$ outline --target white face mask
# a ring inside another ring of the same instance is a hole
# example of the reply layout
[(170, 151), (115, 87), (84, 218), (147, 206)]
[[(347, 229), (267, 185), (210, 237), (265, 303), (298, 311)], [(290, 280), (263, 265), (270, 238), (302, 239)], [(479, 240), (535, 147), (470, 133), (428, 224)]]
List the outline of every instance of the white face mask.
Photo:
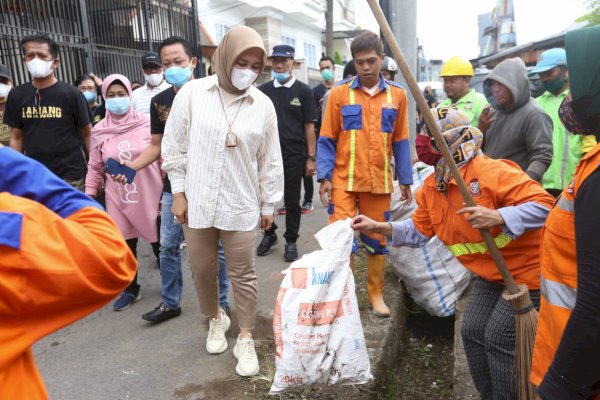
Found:
[(38, 58), (34, 58), (33, 60), (26, 62), (26, 66), (29, 72), (33, 78), (44, 78), (50, 75), (53, 71), (52, 67), (53, 61), (48, 61), (42, 60)]
[(249, 88), (256, 80), (258, 76), (258, 74), (250, 69), (240, 69), (235, 67), (232, 69), (231, 78), (232, 83), (238, 90), (245, 90)]
[(163, 73), (161, 72), (162, 73), (152, 74), (144, 74), (145, 80), (152, 86), (158, 86), (163, 80)]
[(4, 98), (7, 97), (12, 87), (11, 86), (6, 84), (0, 83), (0, 98)]

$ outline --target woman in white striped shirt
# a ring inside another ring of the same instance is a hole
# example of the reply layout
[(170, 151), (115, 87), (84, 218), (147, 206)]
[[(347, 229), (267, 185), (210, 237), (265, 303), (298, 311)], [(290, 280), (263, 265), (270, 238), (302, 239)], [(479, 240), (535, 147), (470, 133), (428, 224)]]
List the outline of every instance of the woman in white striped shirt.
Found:
[(219, 306), (217, 254), (219, 239), (223, 247), (233, 288), (240, 331), (233, 353), (238, 360), (236, 371), (243, 376), (256, 375), (259, 370), (252, 334), (256, 316), (257, 290), (254, 247), (257, 224), (265, 231), (273, 224), (274, 203), (281, 199), (283, 192), (283, 168), (275, 110), (270, 99), (252, 85), (264, 68), (266, 54), (262, 39), (254, 29), (238, 25), (226, 33), (213, 56), (212, 65), (216, 75), (188, 82), (177, 94), (166, 124), (162, 145), (163, 169), (169, 174), (174, 198), (173, 211), (177, 222), (182, 224), (187, 242), (191, 269), (202, 313), (210, 318), (206, 347), (209, 353), (216, 354), (224, 352), (228, 347), (225, 334), (230, 325), (230, 319)]

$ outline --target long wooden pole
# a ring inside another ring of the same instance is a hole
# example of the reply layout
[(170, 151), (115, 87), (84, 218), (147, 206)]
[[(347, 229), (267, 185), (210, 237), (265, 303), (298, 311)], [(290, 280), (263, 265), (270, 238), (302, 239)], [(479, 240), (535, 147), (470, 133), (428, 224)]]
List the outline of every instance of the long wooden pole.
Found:
[[(446, 143), (422, 93), (393, 34), (389, 25), (377, 0), (367, 0), (373, 13), (390, 48), (394, 57), (398, 64), (407, 84), (428, 129), (433, 135), (437, 146), (441, 152), (458, 186), (464, 200), (467, 206), (475, 206), (477, 205), (471, 195), (464, 180), (457, 167)], [(514, 280), (507, 267), (499, 249), (489, 231), (485, 229), (479, 229), (480, 233), (503, 279), (508, 292), (511, 294), (519, 294), (519, 289)]]

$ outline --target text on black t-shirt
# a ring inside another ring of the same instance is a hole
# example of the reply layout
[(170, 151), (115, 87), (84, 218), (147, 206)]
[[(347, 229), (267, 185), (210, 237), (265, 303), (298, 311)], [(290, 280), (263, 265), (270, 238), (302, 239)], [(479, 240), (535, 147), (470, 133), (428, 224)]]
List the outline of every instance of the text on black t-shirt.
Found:
[(42, 163), (63, 180), (76, 180), (85, 177), (87, 170), (87, 163), (84, 156), (81, 129), (90, 123), (90, 113), (88, 105), (82, 93), (75, 87), (59, 80), (53, 85), (44, 89), (37, 89), (29, 82), (12, 89), (8, 97), (4, 117), (5, 124), (22, 130), (24, 154)]

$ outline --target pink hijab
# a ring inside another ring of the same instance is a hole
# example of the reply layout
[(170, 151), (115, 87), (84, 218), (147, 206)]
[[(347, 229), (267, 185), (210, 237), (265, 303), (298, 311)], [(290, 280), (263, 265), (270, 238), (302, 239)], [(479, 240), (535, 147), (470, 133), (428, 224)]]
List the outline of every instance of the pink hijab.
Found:
[[(92, 128), (90, 149), (94, 149), (113, 136), (132, 132), (137, 130), (150, 132), (150, 121), (147, 116), (134, 110), (131, 103), (129, 111), (126, 114), (118, 116), (106, 110), (105, 118)], [(104, 79), (102, 86), (102, 93), (105, 100), (108, 89), (115, 81), (119, 81), (129, 92), (130, 102), (132, 99), (132, 93), (130, 81), (125, 76), (118, 74), (113, 74)]]

